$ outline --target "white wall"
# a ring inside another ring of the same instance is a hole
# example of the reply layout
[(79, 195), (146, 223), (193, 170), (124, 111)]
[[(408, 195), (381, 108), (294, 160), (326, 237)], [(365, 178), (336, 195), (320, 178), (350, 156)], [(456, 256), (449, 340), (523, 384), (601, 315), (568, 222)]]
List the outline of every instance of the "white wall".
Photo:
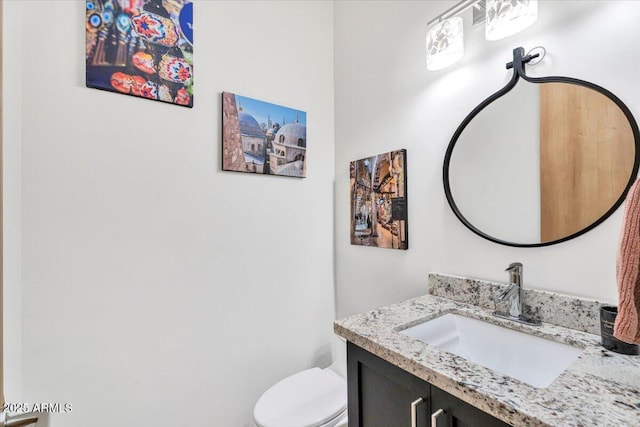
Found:
[(22, 30), (22, 2), (3, 1), (3, 29), (4, 33), (3, 56), (3, 177), (3, 294), (4, 385), (5, 397), (13, 399), (6, 402), (22, 402), (22, 311), (21, 264), (21, 154), (22, 80), (21, 69), (22, 53), (21, 44), (12, 42), (7, 34), (19, 34)]
[[(192, 110), (84, 87), (84, 0), (22, 2), (23, 17), (5, 16), (21, 22), (5, 29), (5, 41), (18, 44), (24, 54), (12, 76), (22, 73), (22, 322), (24, 399), (30, 402), (72, 402), (73, 413), (54, 416), (51, 426), (247, 426), (256, 398), (275, 381), (298, 370), (330, 362), (334, 310), (332, 233), (333, 225), (334, 137), (332, 2), (198, 1), (195, 6), (195, 106)], [(220, 171), (221, 91), (228, 91), (303, 110), (308, 114), (308, 170), (306, 179), (267, 177)]]
[[(636, 116), (640, 116), (640, 100), (637, 96), (637, 71), (640, 59), (629, 53), (637, 51), (637, 23), (640, 19), (640, 1), (539, 1), (539, 20), (523, 32), (500, 41), (486, 42), (481, 29), (472, 31), (469, 11), (465, 16), (465, 57), (452, 67), (436, 72), (427, 72), (425, 64), (426, 22), (456, 3), (452, 1), (417, 2), (413, 1), (339, 1), (335, 8), (336, 162), (336, 241), (337, 313), (339, 317), (425, 293), (428, 272), (432, 271), (502, 281), (508, 279), (503, 269), (512, 261), (523, 261), (526, 287), (616, 301), (615, 261), (621, 218), (621, 209), (596, 229), (576, 239), (550, 247), (521, 249), (497, 245), (474, 235), (459, 222), (448, 207), (442, 186), (442, 164), (446, 147), (457, 126), (473, 107), (505, 84), (512, 74), (503, 67), (512, 57), (512, 49), (521, 45), (527, 50), (538, 45), (546, 46), (548, 53), (542, 63), (527, 70), (532, 76), (563, 75), (584, 79), (604, 86), (620, 97)], [(405, 252), (349, 245), (348, 161), (399, 148), (406, 148), (408, 157), (408, 198), (410, 249)]]

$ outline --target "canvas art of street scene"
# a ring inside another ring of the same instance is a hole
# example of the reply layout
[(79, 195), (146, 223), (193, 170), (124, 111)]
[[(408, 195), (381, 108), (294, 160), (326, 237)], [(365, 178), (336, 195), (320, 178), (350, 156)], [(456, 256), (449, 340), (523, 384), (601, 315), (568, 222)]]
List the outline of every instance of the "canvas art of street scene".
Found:
[(407, 193), (406, 176), (406, 150), (397, 150), (350, 162), (351, 225), (351, 244), (356, 245), (398, 249), (408, 249)]

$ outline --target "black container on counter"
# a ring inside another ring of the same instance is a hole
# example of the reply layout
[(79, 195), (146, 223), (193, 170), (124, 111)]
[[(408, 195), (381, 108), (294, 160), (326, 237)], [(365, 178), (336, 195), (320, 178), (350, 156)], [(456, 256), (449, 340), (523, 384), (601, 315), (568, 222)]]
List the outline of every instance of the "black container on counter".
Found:
[(630, 344), (616, 339), (613, 335), (615, 321), (618, 311), (616, 306), (602, 306), (600, 310), (600, 319), (602, 343), (603, 347), (617, 353), (629, 355), (640, 355), (640, 346), (635, 344)]

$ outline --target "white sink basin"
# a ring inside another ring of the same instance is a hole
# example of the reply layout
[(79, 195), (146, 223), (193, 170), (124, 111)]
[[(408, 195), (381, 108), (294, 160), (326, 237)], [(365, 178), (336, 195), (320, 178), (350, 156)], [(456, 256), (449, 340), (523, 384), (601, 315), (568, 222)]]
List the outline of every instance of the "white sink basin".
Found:
[(520, 380), (536, 388), (546, 388), (581, 354), (582, 350), (571, 346), (492, 324), (484, 321), (450, 313), (399, 332), (413, 338), (454, 354), (503, 374)]

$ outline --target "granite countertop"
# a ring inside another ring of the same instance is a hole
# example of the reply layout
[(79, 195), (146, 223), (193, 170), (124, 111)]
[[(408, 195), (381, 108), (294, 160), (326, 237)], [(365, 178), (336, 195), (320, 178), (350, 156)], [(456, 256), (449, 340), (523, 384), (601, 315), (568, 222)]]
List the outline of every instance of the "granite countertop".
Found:
[[(485, 308), (433, 295), (426, 295), (403, 302), (338, 320), (333, 325), (337, 334), (370, 352), (503, 421), (515, 426), (640, 426), (640, 356), (625, 356), (605, 350), (600, 344), (600, 336), (585, 332), (545, 323), (541, 326), (529, 326), (491, 316), (491, 310)], [(584, 349), (582, 354), (549, 387), (540, 389), (404, 335), (399, 331), (447, 313), (455, 313), (519, 330)]]

